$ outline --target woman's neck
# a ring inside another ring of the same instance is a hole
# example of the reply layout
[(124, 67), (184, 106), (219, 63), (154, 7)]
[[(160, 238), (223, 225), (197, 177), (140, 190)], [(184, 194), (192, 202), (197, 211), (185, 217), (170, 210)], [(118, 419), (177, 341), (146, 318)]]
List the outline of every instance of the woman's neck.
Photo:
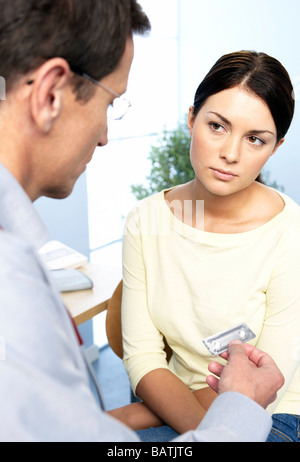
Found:
[(191, 196), (193, 201), (199, 200), (203, 200), (205, 204), (205, 210), (207, 214), (218, 219), (229, 219), (238, 220), (245, 214), (245, 210), (253, 200), (256, 194), (256, 183), (253, 183), (244, 189), (228, 195), (216, 195), (207, 190), (200, 182), (195, 179), (190, 185), (191, 189)]
[[(267, 187), (256, 182), (253, 183), (246, 188), (230, 195), (220, 196), (213, 194), (205, 189), (196, 179), (188, 183), (180, 186), (167, 192), (165, 198), (173, 214), (187, 225), (210, 232), (224, 234), (239, 233), (251, 230), (265, 223), (282, 211), (284, 207), (284, 203), (280, 196), (274, 191)], [(199, 219), (199, 210), (204, 217)], [(202, 202), (202, 207), (198, 205)]]

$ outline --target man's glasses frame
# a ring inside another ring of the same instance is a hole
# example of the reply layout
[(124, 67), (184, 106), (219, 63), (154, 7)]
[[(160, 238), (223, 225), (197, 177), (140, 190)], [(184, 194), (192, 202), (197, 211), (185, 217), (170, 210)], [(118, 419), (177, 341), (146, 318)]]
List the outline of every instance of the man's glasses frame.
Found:
[(111, 94), (116, 97), (116, 98), (110, 106), (108, 113), (109, 118), (113, 120), (121, 120), (125, 115), (129, 109), (133, 105), (128, 100), (121, 95), (112, 90), (91, 76), (85, 72), (78, 69), (76, 67), (70, 66), (71, 71), (76, 74), (86, 79), (92, 83), (100, 87)]

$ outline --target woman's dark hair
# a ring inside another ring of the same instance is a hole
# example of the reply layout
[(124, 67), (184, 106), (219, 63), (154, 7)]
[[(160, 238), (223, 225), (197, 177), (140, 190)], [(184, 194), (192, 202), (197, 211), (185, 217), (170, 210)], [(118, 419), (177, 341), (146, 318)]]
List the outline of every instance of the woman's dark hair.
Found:
[[(199, 86), (196, 92), (194, 102), (194, 116), (196, 116), (208, 97), (209, 97), (221, 91), (232, 88), (239, 85), (257, 96), (267, 104), (273, 117), (277, 132), (277, 144), (286, 134), (292, 121), (295, 105), (293, 87), (289, 76), (286, 70), (278, 60), (263, 53), (259, 53), (252, 51), (241, 51), (222, 56), (211, 69)], [(256, 181), (262, 181), (260, 176)]]
[(197, 89), (194, 102), (194, 115), (196, 116), (207, 98), (221, 91), (235, 87), (240, 85), (263, 100), (269, 108), (274, 120), (277, 131), (277, 143), (285, 136), (290, 126), (293, 117), (295, 105), (293, 87), (288, 73), (279, 61), (263, 53), (259, 53), (251, 51), (243, 51), (225, 55), (219, 59), (206, 76)]
[[(125, 49), (127, 39), (130, 34), (137, 33), (143, 34), (151, 29), (150, 23), (147, 17), (136, 0), (0, 0), (0, 75), (5, 78), (7, 91), (11, 89), (19, 77), (37, 68), (47, 60), (56, 57), (62, 57), (73, 67), (81, 70), (99, 80), (114, 71), (120, 61)], [(79, 99), (87, 97), (83, 89), (94, 88), (84, 79), (74, 75), (74, 86)]]

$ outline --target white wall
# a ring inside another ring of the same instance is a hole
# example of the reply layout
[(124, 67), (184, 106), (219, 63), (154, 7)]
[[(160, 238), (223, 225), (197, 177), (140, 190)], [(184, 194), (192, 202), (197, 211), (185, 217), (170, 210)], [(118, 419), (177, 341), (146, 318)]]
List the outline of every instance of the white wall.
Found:
[[(132, 184), (143, 183), (150, 169), (148, 159), (151, 145), (164, 128), (173, 128), (177, 123), (179, 117), (178, 52), (178, 0), (139, 0), (152, 23), (152, 29), (150, 37), (135, 37), (135, 56), (129, 79), (128, 91), (126, 97), (132, 102), (132, 108), (123, 120), (109, 123), (109, 144), (104, 148), (98, 148), (87, 170), (88, 200), (91, 261), (112, 266), (121, 267), (122, 239), (124, 220), (136, 201), (129, 188)], [(102, 313), (93, 319), (95, 343), (100, 346), (106, 343), (105, 322), (106, 313)]]
[(296, 108), (295, 117), (285, 143), (267, 165), (266, 170), (270, 171), (271, 177), (284, 187), (286, 193), (300, 204), (300, 187), (299, 183), (300, 157), (298, 153), (300, 149), (300, 113), (299, 109), (300, 97), (300, 54), (299, 50), (300, 38), (299, 20), (300, 16), (300, 2), (295, 0), (226, 0), (205, 1), (201, 0), (180, 0), (179, 18), (180, 70), (180, 112), (184, 114), (193, 102), (194, 94), (200, 82), (218, 58), (224, 54), (244, 49), (253, 50), (267, 53), (276, 58), (285, 66), (290, 75), (296, 90)]
[(95, 155), (87, 170), (90, 238), (90, 246), (92, 251), (108, 244), (122, 237), (124, 218), (137, 201), (130, 191), (131, 185), (143, 182), (149, 171), (148, 158), (151, 146), (157, 134), (162, 132), (164, 127), (171, 128), (175, 126), (179, 117), (178, 80), (178, 25), (177, 0), (141, 0), (140, 2), (152, 22), (152, 29), (150, 37), (135, 37), (135, 56), (129, 79), (128, 89), (126, 97), (132, 103), (132, 107), (123, 120), (109, 123), (109, 144), (103, 148), (97, 148)]

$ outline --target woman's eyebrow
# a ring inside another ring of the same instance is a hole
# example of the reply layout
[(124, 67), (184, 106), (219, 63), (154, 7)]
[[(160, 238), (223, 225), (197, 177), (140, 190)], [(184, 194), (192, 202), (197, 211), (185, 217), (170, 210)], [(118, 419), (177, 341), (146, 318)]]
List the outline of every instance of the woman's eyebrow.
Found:
[(216, 115), (219, 118), (226, 124), (230, 126), (232, 126), (231, 122), (226, 119), (225, 117), (218, 113), (216, 112), (210, 111), (207, 113), (212, 114)]
[(276, 135), (272, 132), (268, 130), (251, 130), (247, 132), (247, 134), (252, 135), (258, 135), (266, 133), (270, 134), (274, 136)]
[[(272, 136), (276, 136), (275, 135), (272, 131), (268, 130), (260, 130), (254, 129), (248, 131), (247, 134), (256, 135), (267, 133), (271, 134)], [(216, 112), (210, 111), (208, 113), (216, 115), (219, 118), (226, 124), (231, 127), (232, 127), (232, 125), (230, 121), (220, 114)]]

